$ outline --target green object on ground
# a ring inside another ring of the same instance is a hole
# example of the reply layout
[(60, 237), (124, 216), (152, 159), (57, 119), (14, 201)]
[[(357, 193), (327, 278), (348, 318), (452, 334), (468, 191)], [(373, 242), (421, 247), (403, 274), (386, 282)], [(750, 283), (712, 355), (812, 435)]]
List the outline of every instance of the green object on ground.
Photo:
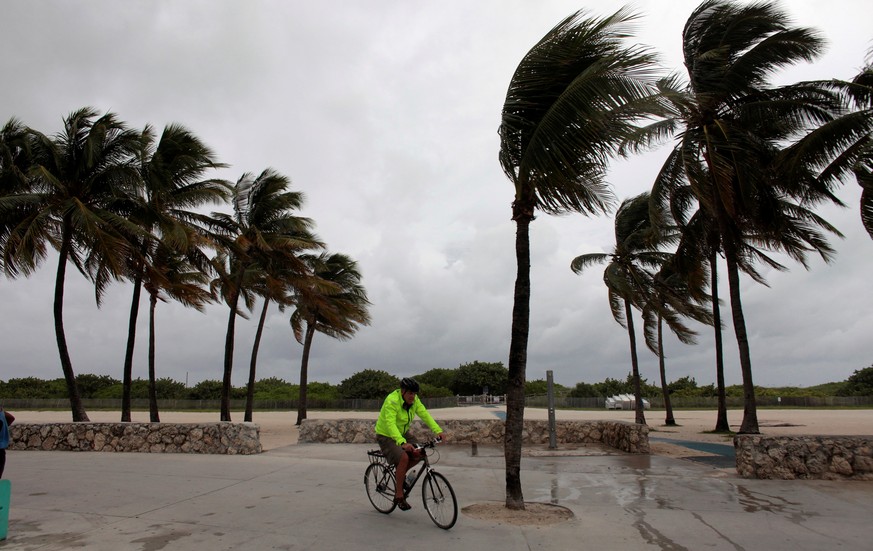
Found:
[(9, 511), (11, 495), (11, 482), (3, 478), (0, 482), (0, 540), (5, 540), (7, 536), (8, 527)]

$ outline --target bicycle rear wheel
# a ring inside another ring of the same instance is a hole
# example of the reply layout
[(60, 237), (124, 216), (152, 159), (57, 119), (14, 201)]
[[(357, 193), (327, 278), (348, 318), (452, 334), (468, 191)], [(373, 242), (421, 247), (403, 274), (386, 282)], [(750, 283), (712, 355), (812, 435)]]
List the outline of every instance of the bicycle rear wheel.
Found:
[(386, 465), (379, 463), (372, 463), (367, 468), (365, 472), (365, 486), (369, 500), (378, 511), (385, 514), (392, 512), (396, 506), (394, 502), (395, 488), (395, 477), (393, 472)]
[(457, 520), (458, 510), (456, 496), (450, 484), (444, 476), (435, 472), (429, 472), (423, 480), (422, 497), (424, 506), (432, 521), (439, 527), (446, 530), (451, 529)]

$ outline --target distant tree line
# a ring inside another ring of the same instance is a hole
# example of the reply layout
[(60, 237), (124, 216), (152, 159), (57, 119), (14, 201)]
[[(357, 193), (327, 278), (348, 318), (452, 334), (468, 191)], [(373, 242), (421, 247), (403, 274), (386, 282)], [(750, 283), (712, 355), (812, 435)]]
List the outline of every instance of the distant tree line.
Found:
[[(489, 363), (476, 361), (451, 369), (436, 368), (414, 377), (421, 383), (421, 395), (424, 399), (460, 395), (480, 395), (487, 388), (490, 394), (503, 395), (506, 385), (506, 367), (500, 362)], [(368, 369), (354, 374), (337, 385), (320, 382), (308, 382), (309, 399), (320, 402), (347, 399), (380, 399), (399, 386), (399, 378), (385, 371)], [(808, 387), (757, 387), (760, 396), (873, 396), (873, 366), (856, 371), (847, 380)], [(64, 378), (44, 380), (33, 376), (0, 381), (0, 399), (63, 399), (68, 397)], [(159, 378), (156, 383), (159, 398), (182, 400), (220, 400), (223, 381), (205, 380), (190, 387), (170, 378)], [(625, 380), (609, 378), (597, 383), (580, 382), (573, 387), (554, 384), (556, 395), (577, 398), (613, 396), (619, 394), (633, 394), (633, 376), (630, 372)], [(106, 375), (80, 374), (76, 379), (83, 399), (120, 399), (122, 395), (122, 381)], [(254, 385), (254, 401), (293, 401), (299, 398), (299, 385), (274, 377), (257, 380)], [(668, 383), (669, 392), (674, 396), (689, 397), (714, 397), (718, 394), (714, 384), (698, 385), (694, 378), (685, 376)], [(131, 382), (132, 399), (148, 399), (149, 381), (138, 378)], [(526, 396), (546, 395), (547, 381), (540, 379), (526, 382)], [(641, 379), (644, 395), (651, 397), (660, 395), (661, 388)], [(247, 387), (232, 387), (232, 399), (246, 399)], [(741, 384), (726, 387), (728, 396), (741, 397), (743, 392)]]
[[(842, 397), (855, 396), (873, 396), (873, 366), (855, 371), (847, 380), (840, 382), (833, 382), (807, 387), (764, 387), (756, 386), (756, 394), (760, 396), (779, 396), (783, 397), (800, 396), (813, 396), (817, 397), (836, 396)], [(581, 382), (567, 392), (566, 396), (579, 398), (586, 397), (607, 397), (619, 394), (634, 394), (634, 378), (630, 372), (625, 380), (606, 378), (603, 382), (590, 384)], [(685, 376), (666, 384), (669, 395), (679, 397), (697, 397), (714, 398), (719, 395), (715, 384), (699, 385), (693, 377)], [(643, 395), (649, 397), (662, 396), (662, 388), (650, 383), (644, 378), (640, 378), (640, 383)], [(743, 397), (743, 385), (731, 385), (725, 387), (725, 394), (730, 397)], [(545, 392), (534, 392), (539, 395)]]

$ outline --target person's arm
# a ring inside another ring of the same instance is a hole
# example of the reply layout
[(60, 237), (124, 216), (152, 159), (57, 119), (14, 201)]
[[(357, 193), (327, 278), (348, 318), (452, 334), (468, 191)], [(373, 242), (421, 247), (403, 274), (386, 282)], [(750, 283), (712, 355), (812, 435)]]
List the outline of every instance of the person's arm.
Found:
[(12, 414), (7, 411), (4, 410), (3, 412), (6, 419), (7, 425), (11, 425), (14, 422), (15, 418)]
[(433, 433), (439, 435), (443, 433), (442, 429), (431, 416), (421, 401), (416, 396), (416, 412), (422, 420), (430, 429)]

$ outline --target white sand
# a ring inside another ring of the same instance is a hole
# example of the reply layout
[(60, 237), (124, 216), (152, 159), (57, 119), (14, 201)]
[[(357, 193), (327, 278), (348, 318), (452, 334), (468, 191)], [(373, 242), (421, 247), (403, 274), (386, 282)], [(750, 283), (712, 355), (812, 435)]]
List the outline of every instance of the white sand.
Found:
[[(758, 409), (758, 417), (761, 433), (767, 435), (873, 435), (873, 409)], [(665, 411), (646, 411), (646, 419), (651, 431), (650, 436), (694, 441), (729, 442), (729, 438), (724, 435), (710, 433), (715, 426), (716, 410), (676, 410), (674, 416), (679, 427), (664, 426)], [(297, 443), (296, 411), (279, 411), (261, 412), (255, 411), (253, 421), (260, 426), (260, 439), (265, 450)], [(504, 407), (471, 406), (430, 410), (436, 419), (471, 419), (495, 418), (506, 412)], [(611, 420), (634, 421), (634, 411), (596, 410), (556, 410), (556, 420)], [(62, 411), (13, 411), (17, 422), (38, 423), (71, 421), (70, 413)], [(219, 420), (219, 412), (168, 412), (160, 412), (161, 421), (182, 423), (215, 422)], [(313, 410), (307, 413), (310, 419), (331, 419), (354, 418), (376, 420), (378, 412)], [(88, 411), (90, 420), (96, 422), (116, 422), (121, 419), (118, 411)], [(525, 408), (525, 420), (548, 420), (547, 409)], [(732, 430), (738, 430), (742, 417), (742, 410), (728, 410), (728, 419)], [(653, 453), (676, 455), (680, 452), (668, 445), (653, 445)], [(149, 422), (149, 412), (132, 412), (132, 420), (136, 422)], [(233, 421), (243, 421), (243, 412), (233, 411), (232, 416)]]

